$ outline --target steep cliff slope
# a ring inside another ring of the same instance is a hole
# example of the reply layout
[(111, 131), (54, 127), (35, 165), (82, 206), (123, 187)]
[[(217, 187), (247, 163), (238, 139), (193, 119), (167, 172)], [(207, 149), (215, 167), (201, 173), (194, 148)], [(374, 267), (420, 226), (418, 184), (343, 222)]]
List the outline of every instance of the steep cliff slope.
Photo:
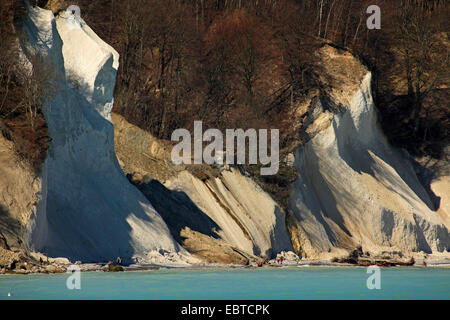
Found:
[(23, 234), (31, 214), (36, 211), (36, 206), (41, 198), (41, 180), (35, 174), (32, 167), (26, 162), (20, 159), (17, 155), (14, 149), (13, 143), (0, 134), (0, 213), (0, 246), (4, 249), (25, 249), (23, 242)]
[(38, 55), (55, 71), (55, 93), (43, 107), (52, 140), (42, 174), (42, 200), (28, 225), (27, 242), (30, 248), (50, 256), (63, 256), (74, 260), (91, 261), (114, 260), (119, 256), (128, 261), (151, 262), (172, 258), (177, 252), (186, 253), (171, 236), (166, 224), (144, 196), (128, 182), (120, 168), (115, 156), (113, 140), (113, 126), (109, 119), (113, 103), (113, 92), (118, 63), (118, 55), (116, 51), (100, 39), (82, 20), (78, 21), (71, 12), (63, 12), (55, 19), (52, 12), (35, 7), (30, 9), (25, 25), (27, 38), (23, 44), (27, 56)]
[[(428, 253), (449, 250), (450, 246), (449, 232), (442, 218), (436, 211), (428, 194), (420, 183), (407, 156), (389, 145), (378, 125), (371, 92), (371, 75), (367, 70), (361, 74), (360, 70), (354, 76), (346, 78), (348, 83), (344, 87), (342, 82), (332, 82), (335, 94), (331, 94), (328, 101), (321, 101), (314, 108), (328, 117), (317, 116), (311, 124), (310, 128), (317, 128), (307, 143), (295, 151), (295, 165), (299, 174), (298, 178), (294, 185), (289, 202), (289, 208), (293, 215), (296, 233), (292, 235), (297, 247), (304, 255), (315, 258), (343, 254), (347, 250), (362, 246), (363, 251), (375, 254), (385, 251), (399, 251), (407, 254), (420, 251)], [(319, 53), (324, 69), (346, 68), (351, 71), (350, 64), (340, 57), (339, 50), (328, 47)], [(333, 106), (339, 106), (338, 111), (330, 112)], [(347, 92), (347, 97), (340, 96), (338, 92)]]
[[(288, 215), (281, 209), (285, 205), (276, 203), (271, 196), (259, 187), (251, 176), (235, 168), (174, 166), (170, 159), (170, 144), (159, 140), (130, 124), (120, 116), (114, 114), (116, 147), (122, 166), (148, 198), (157, 206), (175, 238), (191, 251), (202, 255), (209, 261), (237, 261), (230, 255), (217, 257), (217, 252), (227, 246), (244, 254), (269, 257), (283, 250), (291, 250), (288, 235), (294, 249), (305, 257), (316, 259), (342, 257), (360, 246), (364, 252), (374, 256), (398, 252), (404, 256), (410, 256), (417, 252), (431, 253), (446, 252), (450, 244), (445, 205), (445, 176), (435, 181), (431, 188), (441, 197), (440, 208), (436, 208), (428, 193), (418, 179), (407, 154), (390, 146), (379, 127), (371, 93), (371, 74), (360, 61), (347, 51), (324, 45), (317, 53), (320, 76), (325, 89), (311, 94), (310, 99), (292, 110), (292, 130), (299, 130), (303, 143), (298, 143), (288, 161), (299, 172), (296, 181), (289, 187), (290, 193), (286, 206)], [(214, 244), (217, 239), (222, 240), (221, 247)]]
[[(322, 90), (312, 91), (307, 101), (292, 108), (291, 130), (300, 134), (289, 155), (281, 160), (296, 169), (298, 177), (288, 189), (290, 195), (286, 203), (277, 203), (275, 195), (267, 193), (248, 172), (235, 167), (173, 165), (170, 158), (171, 145), (130, 124), (122, 117), (111, 113), (115, 78), (118, 66), (118, 53), (98, 37), (83, 21), (75, 19), (71, 12), (62, 12), (56, 19), (51, 11), (31, 7), (25, 24), (26, 39), (22, 39), (22, 47), (31, 62), (36, 54), (54, 75), (52, 92), (43, 108), (52, 140), (40, 177), (35, 177), (30, 168), (16, 159), (10, 142), (0, 135), (0, 172), (5, 179), (0, 181), (0, 250), (26, 247), (53, 257), (67, 257), (72, 260), (92, 261), (113, 260), (120, 256), (127, 262), (153, 263), (178, 262), (198, 262), (189, 252), (207, 262), (242, 263), (274, 257), (282, 251), (294, 250), (309, 258), (330, 258), (344, 256), (357, 247), (372, 256), (392, 251), (411, 256), (414, 252), (445, 253), (450, 249), (448, 194), (448, 170), (444, 170), (424, 187), (419, 180), (408, 155), (390, 146), (379, 127), (371, 93), (371, 73), (348, 51), (325, 45), (317, 52), (317, 72), (323, 85)], [(125, 178), (124, 171), (128, 176), (135, 186)]]
[(140, 189), (150, 200), (161, 214), (171, 230), (174, 237), (187, 248), (209, 262), (242, 262), (254, 256), (265, 258), (270, 258), (282, 251), (292, 249), (285, 225), (285, 214), (278, 204), (250, 178), (233, 168), (209, 169), (216, 172), (216, 175), (200, 174), (182, 165), (178, 166), (171, 163), (170, 156), (170, 144), (157, 140), (148, 133), (130, 124), (121, 116), (113, 114), (117, 154), (125, 171), (134, 175), (133, 178)]

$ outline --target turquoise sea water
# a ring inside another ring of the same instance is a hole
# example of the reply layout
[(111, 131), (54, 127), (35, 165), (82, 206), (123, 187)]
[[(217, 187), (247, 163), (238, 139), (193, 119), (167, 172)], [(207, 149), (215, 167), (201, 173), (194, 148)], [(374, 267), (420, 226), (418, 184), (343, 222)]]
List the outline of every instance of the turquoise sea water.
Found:
[[(81, 273), (81, 290), (67, 290), (66, 283), (69, 274), (0, 275), (0, 299), (169, 299), (318, 299), (450, 299), (450, 268), (381, 268), (381, 290), (369, 290), (366, 285), (367, 278), (371, 275), (366, 273), (367, 269), (362, 267), (322, 267), (296, 267), (249, 269), (182, 270), (178, 269), (166, 269), (119, 273), (89, 272)], [(13, 293), (10, 298), (7, 293)]]

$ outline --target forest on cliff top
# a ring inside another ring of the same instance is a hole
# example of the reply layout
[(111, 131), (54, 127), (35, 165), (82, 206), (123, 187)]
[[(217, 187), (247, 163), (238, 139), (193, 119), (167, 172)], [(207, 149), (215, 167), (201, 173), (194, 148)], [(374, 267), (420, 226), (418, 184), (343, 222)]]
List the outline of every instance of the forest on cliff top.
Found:
[[(80, 6), (82, 17), (99, 36), (120, 53), (120, 65), (116, 84), (114, 111), (124, 116), (129, 121), (163, 139), (169, 139), (172, 131), (180, 127), (192, 129), (194, 120), (202, 120), (205, 128), (279, 128), (281, 150), (300, 138), (291, 128), (289, 112), (294, 105), (302, 102), (311, 90), (327, 91), (319, 79), (320, 73), (314, 53), (324, 42), (350, 51), (373, 72), (373, 91), (382, 127), (392, 144), (405, 149), (415, 156), (430, 155), (438, 159), (449, 142), (450, 131), (449, 82), (449, 1), (402, 0), (398, 1), (308, 0), (126, 0), (73, 1), (52, 0), (31, 2), (57, 13), (72, 4)], [(30, 76), (24, 72), (19, 59), (16, 37), (20, 31), (18, 26), (25, 13), (22, 1), (5, 0), (0, 5), (0, 129), (4, 135), (16, 142), (18, 153), (38, 166), (44, 158), (48, 142), (45, 120), (40, 109), (45, 100), (48, 78), (47, 73), (37, 67)], [(381, 29), (367, 29), (367, 6), (374, 4), (381, 8)]]

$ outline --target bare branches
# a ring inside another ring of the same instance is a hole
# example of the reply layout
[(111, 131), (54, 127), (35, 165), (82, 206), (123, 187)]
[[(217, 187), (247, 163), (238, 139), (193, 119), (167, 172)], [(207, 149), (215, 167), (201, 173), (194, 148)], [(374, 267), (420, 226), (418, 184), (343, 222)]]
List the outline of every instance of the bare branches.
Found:
[(46, 97), (51, 98), (52, 76), (52, 68), (48, 68), (36, 61), (34, 68), (26, 60), (20, 49), (17, 32), (13, 26), (13, 22), (20, 24), (27, 10), (18, 2), (9, 0), (0, 1), (0, 120), (6, 129), (8, 139), (13, 140), (16, 153), (23, 159), (30, 163), (34, 170), (38, 172), (45, 157), (48, 144), (47, 130), (44, 118), (40, 111)]
[[(115, 95), (115, 110), (121, 113), (130, 121), (162, 138), (168, 137), (172, 130), (181, 126), (189, 129), (194, 119), (218, 128), (225, 126), (267, 125), (285, 117), (311, 90), (319, 86), (313, 53), (319, 44), (332, 41), (335, 45), (349, 48), (369, 65), (374, 74), (374, 80), (392, 88), (396, 85), (382, 78), (381, 66), (398, 61), (398, 51), (401, 50), (403, 75), (410, 88), (410, 95), (425, 98), (442, 83), (445, 67), (439, 68), (431, 67), (434, 62), (446, 63), (445, 54), (436, 44), (436, 31), (426, 30), (419, 24), (406, 28), (413, 18), (405, 16), (405, 28), (398, 27), (400, 8), (397, 1), (379, 0), (375, 3), (382, 8), (382, 30), (366, 30), (367, 7), (373, 3), (369, 0), (357, 1), (349, 0), (156, 0), (99, 1), (77, 0), (85, 19), (102, 38), (107, 39), (119, 51), (121, 59)], [(418, 6), (434, 17), (445, 8), (445, 1), (404, 0), (402, 4)], [(395, 48), (395, 55), (389, 48)]]
[(402, 0), (398, 23), (398, 39), (400, 44), (403, 63), (408, 90), (408, 94), (412, 100), (412, 105), (410, 117), (415, 122), (414, 131), (416, 134), (419, 128), (420, 115), (422, 108), (423, 102), (431, 90), (435, 89), (441, 79), (444, 70), (448, 70), (448, 58), (450, 49), (442, 38), (444, 35), (439, 33), (439, 27), (433, 20), (428, 3), (419, 1)]

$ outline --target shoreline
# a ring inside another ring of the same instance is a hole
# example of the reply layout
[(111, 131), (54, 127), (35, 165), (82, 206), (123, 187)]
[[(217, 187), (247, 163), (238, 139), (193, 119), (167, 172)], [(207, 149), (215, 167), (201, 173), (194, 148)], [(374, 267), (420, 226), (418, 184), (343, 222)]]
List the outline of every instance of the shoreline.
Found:
[(0, 275), (23, 275), (46, 274), (57, 274), (66, 273), (69, 266), (74, 265), (78, 266), (80, 272), (125, 272), (148, 271), (156, 271), (162, 269), (175, 269), (195, 271), (221, 269), (227, 270), (238, 269), (249, 269), (253, 270), (262, 269), (272, 269), (292, 267), (367, 267), (372, 265), (376, 265), (382, 268), (402, 267), (429, 268), (450, 268), (450, 260), (445, 259), (441, 261), (434, 261), (426, 263), (419, 263), (407, 264), (400, 262), (396, 263), (392, 261), (388, 264), (384, 263), (358, 263), (334, 262), (323, 260), (302, 260), (298, 262), (288, 261), (282, 264), (274, 263), (266, 263), (262, 265), (246, 265), (224, 264), (206, 264), (190, 265), (168, 264), (143, 264), (141, 265), (135, 264), (124, 266), (115, 264), (110, 262), (106, 263), (65, 264), (55, 263), (50, 263), (40, 266), (36, 269), (37, 265), (30, 268), (8, 270), (0, 269)]
[(71, 261), (67, 258), (61, 257), (52, 258), (35, 252), (30, 253), (22, 252), (16, 252), (7, 259), (0, 260), (0, 274), (14, 274), (12, 275), (67, 273), (78, 271), (83, 272), (99, 271), (104, 272), (118, 272), (149, 271), (162, 269), (205, 270), (223, 269), (227, 270), (238, 269), (271, 269), (291, 267), (362, 267), (377, 266), (382, 268), (399, 267), (411, 267), (450, 268), (450, 256), (448, 252), (431, 254), (426, 254), (422, 252), (406, 255), (396, 252), (383, 252), (374, 256), (356, 249), (345, 256), (338, 257), (306, 258), (301, 259), (295, 254), (291, 252), (280, 252), (272, 259), (265, 259), (254, 257), (243, 264), (204, 262), (195, 262), (176, 259), (154, 259), (146, 263), (122, 263), (122, 259), (118, 257), (117, 262), (109, 261), (97, 261), (91, 262)]

